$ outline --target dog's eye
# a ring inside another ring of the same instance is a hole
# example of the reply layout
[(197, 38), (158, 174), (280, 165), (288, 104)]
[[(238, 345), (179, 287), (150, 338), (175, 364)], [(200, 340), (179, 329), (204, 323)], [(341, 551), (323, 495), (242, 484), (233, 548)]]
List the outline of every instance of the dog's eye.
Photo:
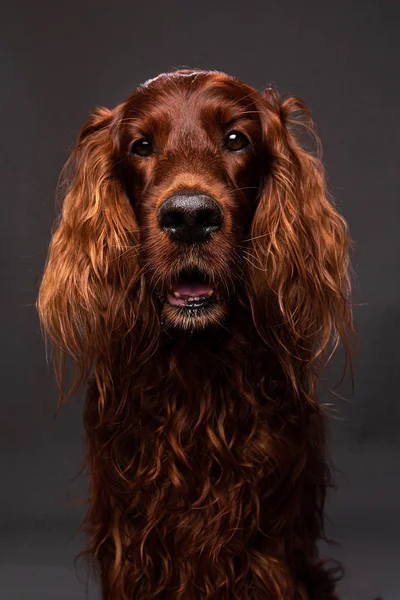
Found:
[(144, 138), (138, 140), (132, 145), (131, 152), (142, 157), (146, 157), (153, 153), (153, 147), (150, 141)]
[(237, 131), (231, 131), (225, 136), (224, 145), (225, 149), (232, 151), (238, 151), (243, 149), (248, 146), (250, 142), (246, 136), (242, 133)]

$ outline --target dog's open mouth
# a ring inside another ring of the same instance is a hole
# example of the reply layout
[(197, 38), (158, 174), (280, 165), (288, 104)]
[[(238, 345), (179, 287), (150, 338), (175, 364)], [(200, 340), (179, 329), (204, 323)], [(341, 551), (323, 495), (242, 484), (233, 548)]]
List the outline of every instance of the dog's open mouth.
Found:
[(199, 309), (204, 308), (216, 302), (219, 298), (219, 293), (216, 282), (212, 282), (209, 277), (197, 268), (183, 270), (173, 282), (171, 288), (168, 292), (167, 297), (168, 304), (178, 307), (190, 309)]

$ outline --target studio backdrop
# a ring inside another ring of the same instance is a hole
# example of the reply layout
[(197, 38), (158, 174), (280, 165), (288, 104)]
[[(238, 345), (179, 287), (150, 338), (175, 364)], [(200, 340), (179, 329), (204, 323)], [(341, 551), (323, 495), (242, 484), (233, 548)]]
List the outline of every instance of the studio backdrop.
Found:
[[(0, 447), (2, 482), (0, 500), (0, 600), (61, 600), (99, 598), (98, 582), (88, 578), (83, 563), (73, 560), (85, 546), (80, 528), (86, 508), (87, 476), (79, 473), (84, 453), (82, 414), (84, 394), (74, 394), (55, 416), (59, 393), (40, 328), (35, 304), (57, 209), (55, 193), (60, 172), (76, 142), (78, 132), (96, 106), (112, 108), (121, 102), (141, 83), (159, 73), (180, 68), (199, 68), (223, 71), (260, 90), (273, 83), (283, 96), (296, 95), (309, 105), (322, 144), (329, 191), (349, 227), (353, 243), (351, 259), (355, 275), (353, 292), (354, 318), (358, 334), (358, 354), (355, 367), (353, 392), (349, 378), (329, 392), (340, 381), (345, 353), (340, 349), (327, 371), (327, 386), (321, 386), (321, 400), (335, 406), (330, 420), (329, 445), (338, 490), (328, 493), (328, 533), (340, 546), (321, 545), (321, 555), (339, 558), (346, 570), (340, 586), (341, 597), (350, 600), (397, 600), (400, 596), (400, 482), (399, 333), (400, 329), (399, 234), (399, 118), (399, 4), (388, 0), (380, 2), (271, 2), (267, 1), (131, 2), (49, 2), (9, 2), (2, 8), (2, 200), (1, 204), (2, 286), (1, 426)], [(66, 388), (74, 374), (68, 365)]]

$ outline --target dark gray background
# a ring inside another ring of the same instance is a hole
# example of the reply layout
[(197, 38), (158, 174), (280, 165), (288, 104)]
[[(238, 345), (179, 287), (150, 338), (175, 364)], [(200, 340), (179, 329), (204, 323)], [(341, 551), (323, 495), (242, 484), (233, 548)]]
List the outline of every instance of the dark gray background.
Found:
[[(245, 1), (161, 2), (142, 1), (40, 2), (27, 0), (2, 7), (2, 170), (1, 229), (2, 261), (1, 330), (3, 335), (1, 391), (0, 600), (71, 600), (85, 597), (85, 572), (78, 567), (79, 582), (73, 566), (73, 557), (83, 548), (79, 528), (85, 510), (74, 501), (87, 490), (84, 476), (73, 482), (83, 456), (82, 397), (72, 399), (53, 420), (58, 395), (51, 369), (47, 364), (34, 304), (55, 213), (54, 194), (58, 176), (80, 128), (96, 104), (111, 107), (123, 100), (137, 84), (163, 71), (182, 65), (223, 70), (258, 88), (274, 81), (283, 93), (296, 93), (310, 105), (323, 143), (330, 189), (350, 226), (355, 245), (353, 263), (357, 276), (354, 294), (356, 324), (360, 340), (354, 395), (348, 384), (337, 391), (344, 399), (330, 396), (339, 409), (332, 423), (332, 456), (338, 468), (339, 491), (329, 496), (328, 513), (332, 520), (329, 531), (343, 546), (322, 552), (341, 558), (348, 572), (341, 588), (344, 600), (370, 600), (380, 593), (387, 600), (400, 599), (400, 465), (399, 343), (399, 150), (399, 10), (396, 2), (352, 2)], [(339, 354), (331, 369), (330, 382), (335, 383), (342, 367)], [(88, 598), (98, 599), (96, 584), (90, 581)]]

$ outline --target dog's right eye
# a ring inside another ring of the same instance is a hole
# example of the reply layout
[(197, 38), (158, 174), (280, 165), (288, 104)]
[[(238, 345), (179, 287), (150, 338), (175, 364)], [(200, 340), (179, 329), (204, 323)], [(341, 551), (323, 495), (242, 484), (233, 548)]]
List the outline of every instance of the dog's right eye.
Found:
[(133, 143), (131, 150), (132, 153), (142, 157), (146, 157), (152, 154), (153, 152), (153, 147), (150, 141), (144, 138), (142, 138)]

